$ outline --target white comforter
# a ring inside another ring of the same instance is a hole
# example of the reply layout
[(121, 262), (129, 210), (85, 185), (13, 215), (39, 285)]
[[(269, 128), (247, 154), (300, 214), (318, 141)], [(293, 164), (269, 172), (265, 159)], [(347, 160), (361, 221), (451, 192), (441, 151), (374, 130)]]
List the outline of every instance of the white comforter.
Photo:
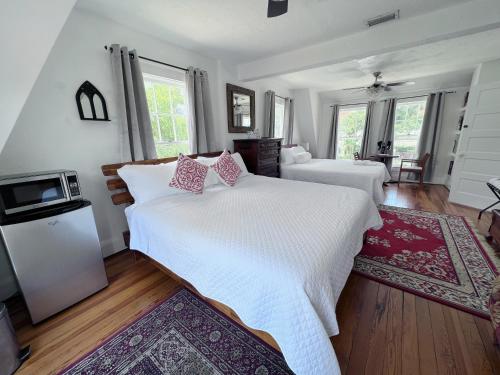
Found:
[(290, 368), (297, 374), (341, 374), (329, 337), (339, 333), (335, 312), (335, 306), (353, 265), (353, 258), (362, 248), (362, 235), (367, 229), (381, 226), (382, 222), (375, 205), (364, 191), (342, 187), (285, 180), (250, 175), (239, 180), (235, 187), (230, 188), (220, 185), (206, 189), (202, 195), (184, 194), (161, 198), (137, 206), (133, 205), (126, 210), (131, 234), (131, 248), (140, 250), (194, 285), (201, 294), (230, 306), (248, 326), (270, 333), (278, 343)]
[(390, 180), (390, 175), (384, 163), (374, 162), (363, 163), (366, 161), (357, 164), (352, 160), (313, 159), (309, 162), (301, 164), (281, 165), (281, 177), (286, 179), (313, 182), (351, 187), (361, 189), (367, 192), (373, 199), (376, 204), (383, 204), (384, 198), (383, 183)]

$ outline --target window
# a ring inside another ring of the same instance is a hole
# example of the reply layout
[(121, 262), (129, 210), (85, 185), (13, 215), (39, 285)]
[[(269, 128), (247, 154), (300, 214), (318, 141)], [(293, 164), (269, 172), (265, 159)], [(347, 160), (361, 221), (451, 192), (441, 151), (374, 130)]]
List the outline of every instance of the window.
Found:
[(394, 140), (393, 153), (400, 156), (402, 158), (408, 158), (413, 159), (418, 158), (417, 151), (418, 144), (426, 106), (426, 100), (413, 100), (397, 102), (396, 107), (394, 130)]
[(353, 154), (360, 151), (363, 134), (365, 126), (367, 106), (363, 105), (361, 106), (351, 106), (341, 107), (339, 111), (337, 136), (336, 159), (353, 159)]
[(186, 87), (183, 81), (148, 74), (144, 74), (144, 80), (152, 128), (157, 154), (159, 158), (176, 156), (181, 152), (186, 154), (189, 153), (188, 132), (188, 120)]
[(275, 117), (274, 132), (274, 136), (277, 138), (283, 138), (284, 134), (284, 128), (285, 106), (285, 99), (277, 96), (275, 96)]

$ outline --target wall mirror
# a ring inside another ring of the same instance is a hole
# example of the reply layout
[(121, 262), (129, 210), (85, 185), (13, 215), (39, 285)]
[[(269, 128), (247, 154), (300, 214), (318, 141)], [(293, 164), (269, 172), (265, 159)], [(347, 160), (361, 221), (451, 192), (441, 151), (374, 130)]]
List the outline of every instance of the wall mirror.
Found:
[(244, 133), (255, 129), (255, 91), (230, 84), (226, 85), (228, 120), (228, 131), (231, 133)]

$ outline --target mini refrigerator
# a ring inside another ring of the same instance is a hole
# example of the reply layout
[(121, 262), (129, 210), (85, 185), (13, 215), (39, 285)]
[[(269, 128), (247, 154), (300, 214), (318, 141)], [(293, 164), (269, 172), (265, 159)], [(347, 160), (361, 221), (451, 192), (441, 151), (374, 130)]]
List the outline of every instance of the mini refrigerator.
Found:
[(91, 202), (84, 200), (77, 200), (60, 205), (12, 216), (3, 216), (0, 221), (0, 227), (2, 238), (19, 286), (29, 311), (33, 323), (37, 323), (58, 312), (76, 303), (107, 286), (108, 282), (92, 209)]

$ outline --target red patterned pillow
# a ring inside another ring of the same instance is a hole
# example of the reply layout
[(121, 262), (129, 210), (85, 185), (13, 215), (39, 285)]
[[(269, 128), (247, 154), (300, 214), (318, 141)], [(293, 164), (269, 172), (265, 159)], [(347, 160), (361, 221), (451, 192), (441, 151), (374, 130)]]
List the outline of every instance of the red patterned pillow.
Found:
[(198, 162), (180, 153), (178, 160), (176, 169), (173, 177), (169, 185), (169, 186), (195, 193), (200, 194), (203, 192), (204, 182), (208, 172), (209, 167)]
[(224, 183), (229, 186), (234, 186), (238, 178), (241, 173), (241, 169), (231, 156), (227, 150), (225, 150), (218, 159), (215, 164), (211, 165), (211, 168), (218, 174), (222, 181)]

